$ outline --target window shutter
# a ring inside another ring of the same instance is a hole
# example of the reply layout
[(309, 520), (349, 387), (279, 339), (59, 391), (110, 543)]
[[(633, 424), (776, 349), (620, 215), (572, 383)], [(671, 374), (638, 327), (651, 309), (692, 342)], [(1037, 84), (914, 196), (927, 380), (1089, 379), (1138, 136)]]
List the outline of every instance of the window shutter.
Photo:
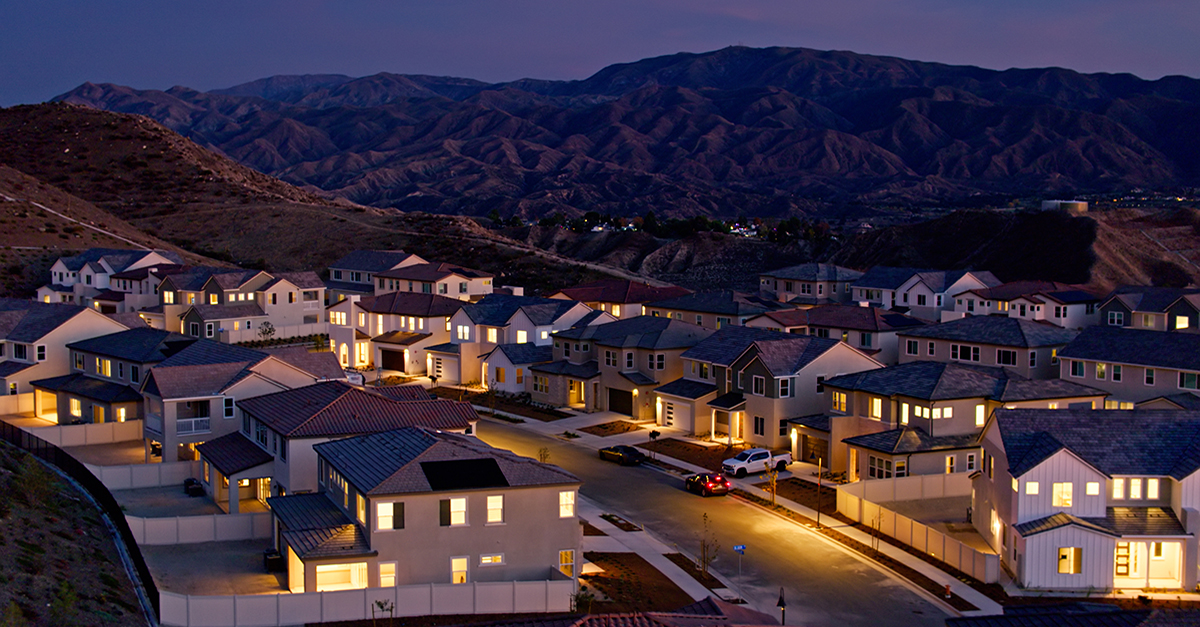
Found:
[(450, 526), (450, 499), (444, 499), (439, 501), (440, 526)]
[[(401, 502), (393, 504), (393, 529), (404, 529), (404, 503)], [(448, 501), (441, 501), (446, 504), (443, 513), (444, 525), (448, 523), (449, 508), (448, 507)]]

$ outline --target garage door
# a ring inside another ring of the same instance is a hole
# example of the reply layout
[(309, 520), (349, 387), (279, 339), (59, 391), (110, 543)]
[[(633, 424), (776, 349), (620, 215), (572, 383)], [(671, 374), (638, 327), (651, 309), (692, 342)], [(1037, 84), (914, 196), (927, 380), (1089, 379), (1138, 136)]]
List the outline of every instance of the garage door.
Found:
[(381, 364), (382, 368), (388, 370), (405, 371), (404, 352), (384, 349), (381, 349)]
[(633, 415), (633, 399), (632, 392), (614, 389), (610, 388), (608, 395), (608, 409), (614, 412), (631, 416)]
[(673, 426), (690, 431), (694, 430), (694, 425), (692, 424), (691, 409), (689, 405), (664, 401), (662, 405), (663, 409), (662, 418), (662, 424), (665, 426)]

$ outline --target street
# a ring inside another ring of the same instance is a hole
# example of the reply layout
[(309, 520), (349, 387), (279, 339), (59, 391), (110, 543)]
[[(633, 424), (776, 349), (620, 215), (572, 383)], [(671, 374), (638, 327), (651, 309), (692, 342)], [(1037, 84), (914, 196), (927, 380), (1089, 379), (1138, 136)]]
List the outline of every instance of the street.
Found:
[[(599, 460), (594, 450), (531, 432), (517, 426), (484, 419), (478, 423), (478, 436), (488, 444), (534, 458), (541, 447), (550, 449), (550, 461), (583, 479), (582, 494), (607, 510), (645, 526), (659, 538), (693, 557), (699, 553), (702, 518), (706, 512), (720, 548), (712, 568), (733, 581), (746, 600), (758, 609), (778, 617), (776, 605), (781, 585), (785, 591), (787, 624), (826, 627), (857, 625), (873, 627), (942, 626), (947, 614), (905, 586), (799, 526), (730, 497), (702, 498), (682, 490), (682, 480), (649, 468), (623, 467)], [(748, 545), (738, 574), (738, 557), (731, 547), (740, 544)]]

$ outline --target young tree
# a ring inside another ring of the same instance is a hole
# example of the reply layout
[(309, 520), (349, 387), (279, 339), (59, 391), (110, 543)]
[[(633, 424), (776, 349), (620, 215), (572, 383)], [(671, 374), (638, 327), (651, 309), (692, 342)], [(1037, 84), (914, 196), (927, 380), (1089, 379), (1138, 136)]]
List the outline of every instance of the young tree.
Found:
[(715, 560), (718, 554), (720, 546), (719, 542), (711, 528), (708, 515), (705, 513), (702, 518), (702, 524), (699, 561), (702, 573), (707, 574), (711, 565)]
[(541, 447), (537, 452), (537, 456), (538, 460), (542, 463), (548, 463), (551, 456), (551, 450), (547, 447)]
[(274, 326), (269, 321), (265, 321), (259, 325), (258, 333), (259, 337), (264, 341), (272, 339), (276, 332)]
[(779, 472), (776, 467), (772, 466), (771, 461), (769, 460), (765, 462), (766, 470), (765, 475), (767, 479), (768, 489), (771, 495), (772, 503), (773, 508), (776, 504), (777, 486)]

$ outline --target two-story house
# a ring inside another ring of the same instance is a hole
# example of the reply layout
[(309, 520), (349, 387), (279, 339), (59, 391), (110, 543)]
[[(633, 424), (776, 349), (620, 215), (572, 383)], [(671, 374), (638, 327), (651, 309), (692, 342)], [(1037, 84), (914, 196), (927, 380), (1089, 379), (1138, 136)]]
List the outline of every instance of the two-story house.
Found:
[(550, 345), (538, 345), (531, 342), (519, 343), (498, 344), (490, 351), (481, 356), (482, 364), (482, 383), (486, 388), (510, 394), (527, 394), (530, 384), (525, 381), (530, 375), (530, 368), (535, 365), (543, 364), (554, 360), (554, 347)]
[[(419, 399), (401, 398), (356, 387), (344, 381), (327, 381), (299, 388), (243, 399), (237, 406), (241, 429), (196, 446), (202, 465), (202, 476), (209, 495), (229, 513), (237, 513), (241, 500), (254, 499), (265, 502), (268, 497), (298, 492), (310, 492), (317, 489), (317, 462), (313, 446), (331, 440), (416, 426), (447, 432), (471, 434), (478, 415), (468, 403), (430, 399), (422, 389)], [(240, 486), (235, 492), (231, 486)]]
[(996, 286), (1002, 283), (988, 271), (941, 271), (878, 266), (870, 269), (852, 285), (854, 300), (889, 309), (903, 308), (904, 312), (926, 320), (936, 321), (941, 319), (941, 312), (952, 309), (956, 295), (969, 290)]
[(354, 250), (329, 265), (329, 278), (325, 283), (327, 290), (327, 305), (352, 295), (370, 296), (375, 294), (376, 287), (375, 274), (409, 265), (424, 264), (429, 262), (419, 256), (399, 250), (388, 251), (384, 250)]
[(374, 274), (376, 283), (375, 296), (393, 292), (411, 292), (440, 295), (466, 301), (476, 301), (493, 292), (493, 283), (494, 275), (459, 265), (442, 262), (429, 262), (405, 265)]
[[(183, 260), (174, 252), (162, 250), (139, 250), (92, 248), (77, 255), (58, 258), (50, 268), (51, 283), (37, 290), (37, 300), (46, 303), (70, 303), (93, 307), (93, 297), (112, 288), (111, 279), (114, 274), (161, 264), (182, 264)], [(117, 313), (124, 310), (114, 306), (111, 301), (106, 300), (97, 308), (103, 313)]]
[(748, 320), (746, 326), (765, 328), (784, 332), (813, 335), (818, 337), (838, 339), (855, 347), (884, 364), (894, 364), (898, 362), (899, 354), (897, 333), (926, 325), (925, 321), (904, 314), (870, 306), (840, 305), (824, 305), (810, 308), (767, 313)]
[(331, 353), (309, 353), (305, 350), (259, 351), (204, 339), (199, 339), (161, 362), (145, 376), (140, 390), (145, 400), (143, 427), (148, 461), (152, 450), (161, 448), (164, 461), (195, 459), (195, 445), (237, 431), (240, 426), (236, 413), (237, 401), (274, 392), (301, 387), (323, 381), (342, 379), (346, 376)]
[(652, 394), (655, 387), (682, 376), (680, 354), (714, 332), (709, 329), (671, 318), (641, 316), (606, 323), (572, 328), (553, 333), (553, 361), (530, 366), (531, 380), (526, 384), (533, 400), (558, 406), (578, 406), (587, 411), (607, 410), (645, 421), (655, 420), (657, 407)]
[(646, 314), (645, 305), (651, 302), (673, 298), (690, 294), (690, 290), (676, 286), (652, 286), (646, 283), (622, 279), (605, 279), (559, 290), (548, 297), (580, 302), (595, 310), (607, 312), (617, 319), (632, 318)]
[(1078, 382), (1105, 390), (1111, 394), (1109, 409), (1132, 409), (1135, 403), (1183, 392), (1200, 391), (1200, 335), (1189, 333), (1173, 333), (1100, 325), (1083, 329), (1072, 342), (1060, 351), (1060, 378)]
[(126, 326), (91, 308), (66, 304), (50, 304), (21, 299), (0, 298), (0, 381), (7, 396), (28, 395), (19, 411), (35, 411), (32, 381), (70, 374), (71, 370), (71, 358), (67, 345), (77, 341), (126, 330)]
[(928, 361), (955, 362), (1007, 368), (1025, 378), (1046, 379), (1059, 377), (1059, 352), (1075, 338), (1079, 331), (1060, 327), (1049, 323), (999, 316), (974, 316), (897, 332), (900, 363), (923, 360)]
[(373, 368), (410, 374), (425, 374), (428, 364), (426, 347), (444, 344), (450, 340), (450, 319), (465, 303), (461, 300), (436, 294), (400, 291), (374, 296), (362, 297), (353, 294), (327, 307), (330, 338), (339, 360), (344, 367)]
[(743, 326), (750, 318), (772, 311), (778, 311), (797, 308), (796, 306), (757, 296), (728, 290), (704, 291), (647, 303), (645, 308), (648, 315), (672, 318), (716, 330), (730, 325)]
[[(975, 471), (980, 468), (978, 436), (993, 411), (1002, 407), (1035, 407), (1061, 409), (1076, 407), (1103, 407), (1105, 392), (1065, 380), (1028, 380), (1002, 368), (934, 362), (912, 362), (838, 377), (825, 381), (829, 394), (828, 435), (830, 469), (847, 472), (850, 480)], [(796, 426), (807, 437), (819, 441), (824, 435), (811, 421), (801, 420)], [(813, 451), (804, 450), (802, 459), (811, 459)], [(814, 441), (815, 449), (826, 448)]]
[(762, 273), (759, 277), (760, 293), (765, 297), (775, 300), (800, 306), (811, 306), (851, 302), (852, 292), (852, 284), (862, 278), (864, 273), (832, 264), (816, 263), (807, 263)]
[(953, 312), (943, 312), (943, 321), (967, 316), (1002, 315), (1029, 320), (1044, 321), (1066, 328), (1078, 329), (1098, 323), (1100, 318), (1099, 309), (1101, 298), (1080, 286), (1048, 281), (1016, 281), (993, 287), (966, 291), (955, 296)]
[(288, 589), (294, 593), (419, 584), (542, 580), (578, 576), (582, 530), (575, 510), (580, 480), (559, 468), (491, 447), (474, 438), (410, 427), (393, 431), (336, 440), (316, 445), (318, 492), (277, 497), (268, 500), (276, 522), (278, 547), (286, 556)]
[(1135, 286), (1124, 286), (1116, 289), (1100, 305), (1100, 324), (1114, 326), (1147, 330), (1195, 332), (1200, 329), (1200, 289)]
[(143, 378), (151, 368), (193, 342), (195, 338), (163, 330), (140, 327), (70, 343), (66, 347), (70, 352), (70, 374), (30, 382), (35, 394), (34, 415), (47, 418), (56, 417), (59, 424), (122, 422), (142, 419), (142, 398), (139, 390)]
[(450, 342), (426, 347), (427, 357), (427, 374), (447, 383), (459, 383), (482, 382), (482, 356), (490, 352), (499, 344), (525, 343), (529, 342), (539, 345), (551, 345), (550, 333), (580, 325), (599, 324), (614, 320), (610, 314), (593, 310), (580, 302), (492, 293), (477, 302), (465, 304), (450, 317)]
[(1002, 563), (1020, 587), (1036, 590), (1100, 591), (1127, 589), (1193, 590), (1197, 585), (1200, 521), (1200, 458), (1195, 453), (1200, 445), (1200, 413), (1185, 411), (1115, 411), (1014, 409), (997, 411), (982, 433), (983, 463), (973, 482), (972, 520), (976, 529), (1001, 557)]

